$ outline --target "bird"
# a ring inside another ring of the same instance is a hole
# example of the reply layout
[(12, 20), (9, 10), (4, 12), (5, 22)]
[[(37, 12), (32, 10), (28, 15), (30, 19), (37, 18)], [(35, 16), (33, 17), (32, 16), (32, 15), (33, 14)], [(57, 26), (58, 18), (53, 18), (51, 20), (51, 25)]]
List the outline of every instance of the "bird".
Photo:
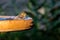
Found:
[(22, 12), (18, 14), (14, 19), (25, 19), (27, 15), (26, 12)]

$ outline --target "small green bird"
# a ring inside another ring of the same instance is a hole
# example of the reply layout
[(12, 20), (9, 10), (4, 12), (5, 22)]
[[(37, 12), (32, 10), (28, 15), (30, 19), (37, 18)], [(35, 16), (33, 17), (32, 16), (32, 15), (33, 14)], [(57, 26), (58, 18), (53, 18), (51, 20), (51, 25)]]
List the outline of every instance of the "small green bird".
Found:
[(27, 15), (26, 12), (23, 12), (21, 13), (14, 18), (15, 19), (25, 19), (23, 20), (33, 19)]

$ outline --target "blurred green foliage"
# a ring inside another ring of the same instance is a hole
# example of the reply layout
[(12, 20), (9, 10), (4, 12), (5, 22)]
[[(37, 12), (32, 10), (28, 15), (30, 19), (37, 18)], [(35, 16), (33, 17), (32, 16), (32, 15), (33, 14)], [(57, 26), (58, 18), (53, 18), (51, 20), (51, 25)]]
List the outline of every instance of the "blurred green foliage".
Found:
[[(31, 29), (26, 30), (22, 31), (9, 32), (5, 33), (0, 33), (0, 40), (60, 40), (60, 4), (59, 6), (60, 2), (59, 4), (60, 1), (58, 0), (29, 0), (28, 5), (27, 3), (27, 8), (30, 10), (26, 11), (29, 16), (33, 18), (33, 24), (34, 24)], [(42, 15), (42, 14), (38, 12), (38, 9), (42, 7), (46, 8), (45, 9), (45, 14)], [(12, 1), (14, 6), (14, 7), (16, 11), (17, 14), (19, 11), (16, 6), (14, 0)], [(2, 12), (1, 5), (0, 7), (0, 14)]]

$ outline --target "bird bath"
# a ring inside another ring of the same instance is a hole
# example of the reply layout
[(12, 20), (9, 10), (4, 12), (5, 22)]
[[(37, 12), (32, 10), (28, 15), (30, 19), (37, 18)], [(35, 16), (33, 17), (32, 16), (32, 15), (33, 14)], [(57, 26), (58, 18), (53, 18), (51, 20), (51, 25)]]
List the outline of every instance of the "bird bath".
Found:
[(0, 16), (0, 32), (7, 32), (12, 31), (16, 31), (21, 30), (19, 31), (24, 30), (31, 28), (30, 26), (32, 25), (31, 22), (32, 24), (32, 19), (26, 19), (28, 20), (20, 19), (21, 20), (15, 19), (17, 20), (11, 19), (11, 20), (8, 18), (13, 17), (15, 16)]

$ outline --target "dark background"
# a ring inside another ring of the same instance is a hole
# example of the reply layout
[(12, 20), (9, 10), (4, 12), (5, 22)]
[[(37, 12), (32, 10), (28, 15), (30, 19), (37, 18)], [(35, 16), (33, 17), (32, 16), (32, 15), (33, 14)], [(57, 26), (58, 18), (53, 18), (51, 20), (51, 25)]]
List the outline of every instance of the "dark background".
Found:
[[(60, 0), (0, 0), (0, 15), (12, 15), (10, 16), (15, 15), (16, 15), (23, 11), (26, 11), (29, 16), (33, 18), (33, 24), (35, 25), (31, 26), (31, 29), (21, 31), (9, 32), (4, 33), (0, 33), (0, 40), (60, 40)], [(46, 14), (42, 14), (38, 12), (38, 9), (43, 8), (41, 7), (45, 8), (45, 12), (44, 13)]]

